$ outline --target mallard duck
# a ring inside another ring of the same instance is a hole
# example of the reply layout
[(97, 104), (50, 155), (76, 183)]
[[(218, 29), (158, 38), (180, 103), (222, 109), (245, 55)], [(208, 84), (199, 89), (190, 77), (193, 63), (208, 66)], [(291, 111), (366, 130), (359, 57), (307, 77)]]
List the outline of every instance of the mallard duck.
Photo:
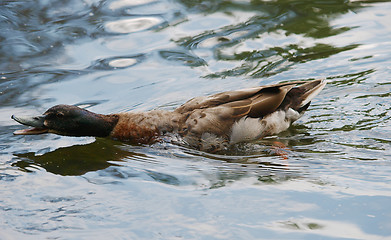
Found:
[(312, 99), (322, 90), (326, 83), (324, 80), (314, 80), (312, 81), (298, 81), (262, 86), (241, 90), (224, 92), (213, 95), (193, 98), (172, 111), (156, 110), (145, 112), (128, 112), (105, 115), (94, 113), (76, 106), (68, 105), (57, 105), (47, 110), (42, 116), (26, 117), (12, 115), (12, 119), (24, 125), (32, 127), (27, 129), (15, 131), (14, 135), (30, 135), (48, 133), (70, 136), (84, 136), (107, 137), (124, 141), (147, 144), (158, 141), (164, 136), (175, 135), (180, 137), (185, 144), (203, 151), (212, 152), (224, 149), (231, 145), (241, 142), (246, 142), (260, 139), (266, 136), (273, 135), (285, 130), (295, 121), (300, 118), (309, 106)]

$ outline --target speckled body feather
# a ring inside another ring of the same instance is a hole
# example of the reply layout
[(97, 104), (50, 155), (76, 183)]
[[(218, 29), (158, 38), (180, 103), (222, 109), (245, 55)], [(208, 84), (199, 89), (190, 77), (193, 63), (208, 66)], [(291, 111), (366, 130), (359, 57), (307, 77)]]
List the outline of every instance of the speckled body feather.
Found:
[(295, 82), (272, 85), (242, 90), (221, 93), (210, 96), (193, 98), (173, 111), (154, 111), (138, 113), (119, 113), (119, 122), (110, 135), (115, 138), (132, 140), (144, 143), (158, 140), (159, 136), (169, 133), (175, 133), (182, 137), (185, 142), (192, 147), (209, 152), (218, 151), (238, 142), (251, 141), (286, 130), (293, 122), (300, 118), (309, 105), (310, 101), (321, 91), (325, 84), (322, 79), (309, 82)]

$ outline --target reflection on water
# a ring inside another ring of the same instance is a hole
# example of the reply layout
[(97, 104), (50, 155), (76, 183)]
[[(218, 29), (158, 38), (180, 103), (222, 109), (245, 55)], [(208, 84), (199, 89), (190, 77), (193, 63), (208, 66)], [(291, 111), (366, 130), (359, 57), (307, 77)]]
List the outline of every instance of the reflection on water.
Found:
[(86, 145), (77, 145), (68, 147), (60, 148), (42, 155), (37, 155), (31, 152), (30, 153), (16, 154), (16, 155), (20, 160), (14, 165), (27, 170), (35, 165), (46, 169), (46, 170), (55, 174), (66, 175), (81, 175), (86, 173), (86, 172), (104, 169), (110, 166), (115, 165), (114, 161), (120, 161), (126, 156), (131, 153), (124, 151), (107, 141), (96, 141)]
[(151, 17), (143, 17), (141, 18), (120, 20), (112, 22), (107, 22), (106, 27), (108, 30), (108, 32), (123, 33), (130, 33), (145, 30), (151, 28), (156, 25), (162, 22), (161, 21), (161, 20), (157, 18)]
[[(390, 210), (390, 121), (391, 29), (388, 21), (391, 3), (380, 1), (211, 1), (126, 0), (54, 1), (35, 0), (31, 1), (4, 1), (0, 5), (0, 67), (0, 239), (52, 238), (77, 239), (117, 239), (127, 235), (129, 239), (260, 239), (307, 239), (322, 238), (383, 239), (391, 236)], [(134, 145), (103, 139), (62, 137), (51, 135), (29, 136), (13, 136), (12, 132), (22, 127), (9, 119), (12, 114), (40, 114), (49, 107), (61, 103), (81, 105), (99, 113), (110, 113), (129, 110), (172, 109), (195, 96), (289, 80), (304, 80), (325, 77), (329, 82), (300, 121), (286, 132), (252, 143), (239, 145), (221, 154), (209, 154), (164, 142), (151, 145)]]
[[(301, 166), (290, 162), (272, 146), (277, 142), (265, 140), (258, 144), (242, 144), (234, 147), (222, 155), (210, 154), (169, 144), (156, 144), (152, 146), (154, 151), (146, 150), (141, 146), (135, 146), (104, 139), (97, 139), (97, 141), (84, 145), (78, 145), (63, 147), (50, 151), (43, 149), (38, 152), (33, 152), (13, 154), (19, 160), (11, 165), (30, 173), (42, 168), (51, 173), (66, 176), (83, 175), (89, 172), (99, 171), (99, 177), (123, 178), (134, 177), (176, 185), (194, 184), (195, 179), (178, 179), (175, 175), (183, 171), (197, 171), (203, 175), (208, 175), (209, 184), (204, 183), (204, 187), (214, 188), (224, 186), (231, 181), (252, 176), (265, 183), (275, 183), (289, 179), (301, 177), (305, 174)], [(166, 173), (166, 164), (170, 161), (177, 161), (181, 163), (173, 173)], [(214, 165), (213, 169), (206, 169), (200, 165), (204, 163)], [(194, 159), (190, 166), (180, 162), (187, 159)], [(159, 171), (151, 170), (163, 166)], [(166, 153), (167, 149), (170, 149), (170, 153)], [(122, 168), (127, 165), (127, 169)]]

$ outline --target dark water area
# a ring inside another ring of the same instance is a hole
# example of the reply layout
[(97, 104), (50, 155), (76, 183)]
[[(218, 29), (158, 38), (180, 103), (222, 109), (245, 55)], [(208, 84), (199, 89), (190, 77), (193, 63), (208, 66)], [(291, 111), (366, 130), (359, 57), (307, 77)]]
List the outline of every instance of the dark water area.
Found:
[[(168, 0), (58, 1), (35, 0), (31, 1), (1, 1), (0, 9), (0, 239), (391, 239), (391, 23), (391, 1), (172, 1)], [(24, 128), (9, 118), (13, 115), (36, 115), (57, 104), (77, 104), (95, 112), (107, 114), (124, 111), (142, 111), (154, 109), (173, 109), (192, 97), (285, 81), (318, 79), (327, 78), (328, 85), (314, 100), (304, 116), (285, 132), (253, 143), (240, 144), (229, 152), (212, 154), (164, 142), (148, 145), (138, 145), (101, 138), (86, 137), (78, 138), (53, 135), (14, 136), (12, 132)], [(284, 156), (275, 152), (275, 142), (285, 144)]]

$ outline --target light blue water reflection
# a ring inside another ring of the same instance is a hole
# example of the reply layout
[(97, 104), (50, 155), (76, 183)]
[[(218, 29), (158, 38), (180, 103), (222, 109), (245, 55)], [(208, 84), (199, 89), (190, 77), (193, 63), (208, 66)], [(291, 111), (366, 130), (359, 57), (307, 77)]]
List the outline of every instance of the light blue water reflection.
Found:
[[(390, 102), (391, 51), (390, 2), (372, 1), (172, 1), (168, 0), (56, 1), (7, 1), (0, 3), (0, 150), (0, 239), (300, 239), (391, 239), (391, 151)], [(304, 80), (325, 77), (329, 83), (299, 122), (287, 131), (255, 143), (240, 145), (225, 154), (209, 154), (165, 143), (150, 145), (133, 145), (105, 139), (63, 137), (52, 135), (28, 136), (13, 136), (12, 132), (23, 127), (9, 119), (12, 114), (37, 114), (56, 104), (80, 104), (100, 114), (132, 110), (173, 109), (191, 97), (289, 80)], [(287, 146), (287, 160), (273, 153), (272, 147), (276, 140)]]

